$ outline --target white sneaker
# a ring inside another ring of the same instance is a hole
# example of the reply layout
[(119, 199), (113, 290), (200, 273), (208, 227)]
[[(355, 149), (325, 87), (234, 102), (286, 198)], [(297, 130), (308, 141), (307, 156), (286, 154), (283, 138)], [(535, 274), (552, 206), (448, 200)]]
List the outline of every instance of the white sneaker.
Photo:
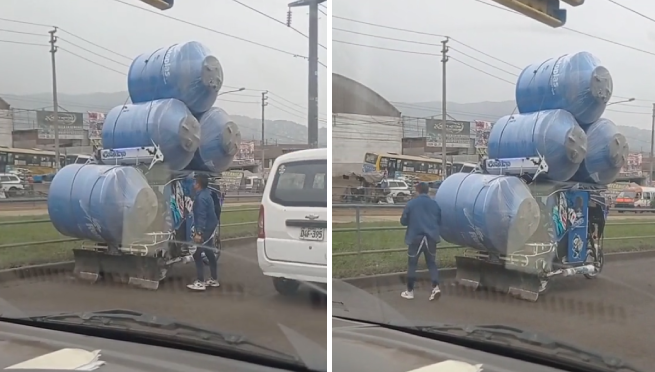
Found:
[(207, 288), (206, 287), (204, 283), (199, 281), (196, 281), (192, 284), (187, 285), (187, 288), (198, 291), (203, 291)]
[(414, 298), (414, 293), (415, 292), (406, 290), (401, 293), (401, 297), (402, 297), (406, 299), (410, 300)]
[(441, 292), (439, 287), (437, 284), (432, 290), (431, 294), (429, 298), (430, 301), (437, 300), (440, 298), (441, 294)]
[(209, 279), (203, 284), (207, 287), (219, 287), (220, 285), (220, 284), (217, 280), (213, 279)]

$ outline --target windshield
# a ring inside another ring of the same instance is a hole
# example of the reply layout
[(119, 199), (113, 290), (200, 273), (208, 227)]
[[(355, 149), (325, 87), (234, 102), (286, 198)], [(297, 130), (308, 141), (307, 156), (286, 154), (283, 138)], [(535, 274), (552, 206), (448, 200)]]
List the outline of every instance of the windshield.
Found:
[[(102, 330), (122, 331), (127, 341), (138, 333), (182, 343), (178, 348), (201, 343), (206, 354), (234, 356), (241, 353), (302, 365), (326, 357), (326, 266), (308, 262), (268, 261), (266, 252), (286, 250), (285, 259), (326, 241), (326, 226), (295, 226), (285, 231), (285, 222), (302, 220), (316, 211), (305, 206), (322, 206), (319, 221), (327, 222), (327, 162), (290, 161), (284, 175), (275, 174), (268, 189), (263, 180), (278, 159), (302, 151), (319, 151), (327, 146), (328, 31), (326, 2), (257, 1), (129, 0), (105, 1), (101, 10), (85, 1), (63, 0), (59, 3), (7, 0), (1, 5), (0, 40), (4, 55), (17, 55), (21, 59), (1, 59), (0, 68), (4, 73), (0, 95), (0, 174), (26, 168), (32, 175), (24, 184), (0, 176), (0, 271), (9, 273), (0, 279), (0, 317), (21, 318), (7, 312), (5, 306), (17, 309), (36, 326), (59, 324), (101, 329), (93, 336), (108, 337)], [(281, 221), (279, 230), (259, 232), (259, 215), (264, 193), (282, 206), (266, 222)], [(167, 328), (149, 320), (169, 320)], [(115, 318), (117, 309), (133, 313)], [(202, 367), (187, 361), (190, 370)], [(261, 236), (277, 237), (264, 243)], [(80, 314), (103, 312), (88, 318)], [(319, 258), (327, 258), (324, 246)]]
[[(630, 206), (601, 205), (591, 200), (596, 192), (609, 201), (637, 195), (609, 185), (654, 186), (650, 156), (653, 91), (637, 82), (648, 79), (653, 56), (637, 31), (616, 26), (618, 21), (652, 30), (655, 5), (637, 1), (505, 1), (483, 0), (417, 1), (362, 0), (334, 2), (332, 8), (333, 92), (333, 128), (343, 127), (366, 136), (365, 147), (358, 136), (334, 138), (333, 152), (361, 159), (367, 150), (449, 161), (454, 172), (431, 190), (440, 209), (440, 222), (430, 199), (418, 197), (410, 201), (393, 198), (343, 198), (333, 210), (333, 277), (352, 285), (388, 305), (383, 311), (377, 302), (356, 317), (382, 323), (422, 325), (441, 323), (469, 326), (502, 325), (534, 332), (609, 356), (616, 356), (648, 370), (655, 362), (652, 346), (655, 336), (643, 328), (655, 306), (652, 275), (646, 274), (655, 261), (655, 227), (650, 200)], [(432, 169), (420, 161), (384, 161), (380, 164), (397, 178), (405, 172), (417, 176)], [(482, 159), (513, 159), (511, 176), (498, 176), (498, 169), (471, 173)], [(346, 294), (335, 308), (346, 318), (362, 304)], [(549, 168), (532, 182), (538, 166), (523, 159), (542, 156)], [(541, 207), (536, 201), (545, 194)], [(394, 354), (399, 360), (410, 356)], [(599, 138), (613, 138), (612, 144)]]
[(637, 194), (636, 192), (625, 191), (618, 193), (618, 198), (634, 198), (638, 195)]

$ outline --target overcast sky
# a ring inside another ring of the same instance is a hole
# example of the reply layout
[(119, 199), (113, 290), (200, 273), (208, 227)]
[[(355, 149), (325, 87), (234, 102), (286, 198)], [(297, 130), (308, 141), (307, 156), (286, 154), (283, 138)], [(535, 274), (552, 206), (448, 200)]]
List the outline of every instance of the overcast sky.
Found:
[[(306, 124), (307, 90), (307, 60), (265, 48), (166, 18), (162, 14), (167, 15), (302, 56), (308, 56), (308, 41), (302, 35), (231, 0), (177, 0), (172, 9), (154, 14), (111, 0), (2, 0), (1, 18), (57, 26), (70, 33), (59, 31), (60, 47), (66, 50), (57, 53), (58, 91), (65, 93), (114, 92), (127, 90), (125, 76), (74, 56), (66, 52), (71, 51), (106, 67), (126, 73), (130, 60), (118, 55), (131, 57), (179, 42), (198, 41), (208, 46), (223, 64), (226, 85), (273, 92), (267, 114), (269, 119), (287, 119)], [(0, 44), (2, 48), (0, 95), (51, 92), (51, 68), (48, 47), (20, 44), (27, 43), (46, 44), (49, 39), (48, 28), (0, 20)], [(260, 117), (259, 91), (245, 91), (240, 94), (226, 95), (217, 103), (230, 113)], [(240, 0), (244, 3), (281, 21), (286, 22), (288, 0)], [(319, 65), (319, 112), (324, 120), (326, 109), (326, 68)], [(308, 29), (308, 8), (294, 8), (292, 26), (306, 34)], [(324, 15), (319, 13), (319, 42), (327, 46), (327, 23)], [(71, 33), (115, 52), (110, 53), (76, 38)], [(121, 0), (127, 3), (154, 10), (138, 0)], [(319, 47), (319, 61), (326, 63), (327, 50)], [(107, 58), (98, 57), (79, 48), (84, 47)], [(21, 34), (16, 32), (34, 33), (42, 35)]]
[[(496, 4), (489, 0), (414, 0), (410, 1), (388, 0), (333, 0), (331, 4), (333, 15), (388, 26), (450, 36), (458, 41), (450, 41), (452, 59), (448, 64), (448, 101), (462, 103), (513, 100), (517, 69), (464, 46), (460, 41), (489, 55), (520, 67), (563, 54), (585, 50), (597, 56), (612, 74), (614, 83), (614, 102), (633, 97), (639, 99), (629, 104), (617, 104), (609, 108), (604, 116), (622, 125), (650, 128), (652, 104), (655, 100), (655, 23), (619, 7), (606, 0), (592, 0), (577, 8), (569, 8), (567, 27), (579, 31), (644, 50), (654, 54), (644, 53), (562, 29), (553, 29), (528, 18), (484, 4)], [(337, 40), (373, 46), (426, 53), (440, 53), (440, 46), (422, 45), (382, 39), (333, 30), (333, 69), (372, 88), (390, 101), (413, 102), (437, 101), (441, 100), (441, 70), (440, 57), (380, 50), (338, 43)], [(438, 44), (443, 38), (380, 28), (335, 18), (332, 27), (368, 34)], [(620, 3), (655, 18), (655, 1), (621, 0)], [(505, 82), (463, 65), (460, 61), (510, 82)]]

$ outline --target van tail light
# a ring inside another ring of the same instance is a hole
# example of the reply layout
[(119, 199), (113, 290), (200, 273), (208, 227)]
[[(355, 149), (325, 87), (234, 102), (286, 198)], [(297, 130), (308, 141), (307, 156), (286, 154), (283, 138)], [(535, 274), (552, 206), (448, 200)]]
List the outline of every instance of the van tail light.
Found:
[(260, 205), (258, 221), (258, 238), (263, 239), (265, 239), (265, 234), (264, 213), (264, 206)]

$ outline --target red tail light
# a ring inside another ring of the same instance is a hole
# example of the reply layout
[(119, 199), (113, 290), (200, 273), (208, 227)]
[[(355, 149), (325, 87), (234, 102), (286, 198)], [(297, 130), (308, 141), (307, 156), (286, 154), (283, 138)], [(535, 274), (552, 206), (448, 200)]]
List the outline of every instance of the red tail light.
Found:
[(258, 221), (258, 238), (265, 239), (265, 233), (264, 212), (264, 206), (260, 205)]

